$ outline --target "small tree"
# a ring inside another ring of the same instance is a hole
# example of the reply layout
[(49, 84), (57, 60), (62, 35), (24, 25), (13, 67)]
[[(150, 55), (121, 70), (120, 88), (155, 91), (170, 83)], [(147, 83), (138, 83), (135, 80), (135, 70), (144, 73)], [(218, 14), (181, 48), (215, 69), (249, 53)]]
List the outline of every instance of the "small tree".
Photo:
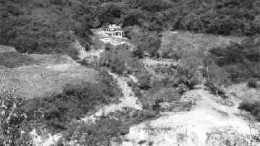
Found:
[(257, 88), (257, 83), (256, 79), (250, 79), (247, 84), (248, 87), (253, 88)]
[(0, 139), (0, 145), (9, 146), (13, 146), (17, 145), (22, 146), (28, 146), (32, 145), (32, 141), (27, 130), (25, 125), (26, 121), (26, 116), (24, 112), (21, 108), (22, 103), (22, 99), (15, 96), (14, 93), (15, 92), (3, 91), (4, 92), (0, 94)]

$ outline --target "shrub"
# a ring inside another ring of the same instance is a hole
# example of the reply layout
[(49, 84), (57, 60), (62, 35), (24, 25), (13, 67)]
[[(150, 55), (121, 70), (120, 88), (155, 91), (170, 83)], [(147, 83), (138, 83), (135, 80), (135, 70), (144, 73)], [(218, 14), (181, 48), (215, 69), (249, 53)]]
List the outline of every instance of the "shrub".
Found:
[(243, 110), (248, 111), (250, 112), (253, 108), (253, 103), (252, 102), (244, 101), (240, 103), (238, 108)]
[[(82, 3), (88, 3), (82, 1), (78, 3), (78, 2), (54, 0), (46, 0), (40, 1), (26, 0), (22, 2), (20, 1), (1, 1), (0, 10), (1, 11), (0, 16), (0, 28), (1, 26), (0, 35), (0, 44), (2, 44), (10, 46), (14, 46), (19, 52), (25, 53), (42, 53), (47, 54), (58, 53), (67, 54), (74, 58), (78, 57), (77, 56), (77, 51), (73, 48), (69, 45), (75, 41), (75, 35), (82, 40), (87, 44), (91, 43), (89, 37), (91, 34), (89, 30), (89, 26), (91, 22), (90, 14), (91, 12), (89, 7)], [(49, 4), (52, 3), (52, 6)]]
[(89, 112), (94, 111), (96, 107), (105, 104), (116, 101), (118, 96), (120, 92), (118, 88), (113, 81), (110, 76), (103, 72), (100, 75), (101, 78), (98, 83), (83, 83), (79, 85), (67, 85), (64, 89), (62, 93), (53, 97), (47, 97), (40, 99), (31, 99), (23, 101), (22, 109), (24, 110), (27, 115), (30, 122), (36, 121), (35, 122), (45, 126), (46, 128), (51, 130), (55, 132), (62, 131), (67, 128), (68, 123), (70, 123), (73, 119), (77, 119), (77, 120), (81, 118)]
[(111, 141), (116, 139), (117, 138), (121, 135), (128, 133), (128, 128), (129, 128), (127, 124), (125, 124), (118, 120), (112, 119), (105, 117), (103, 117), (95, 123), (91, 123), (89, 124), (85, 123), (77, 124), (73, 124), (69, 126), (68, 130), (64, 133), (65, 135), (60, 143), (62, 143), (66, 145), (67, 142), (74, 142), (73, 145), (78, 145), (76, 144), (82, 145), (101, 146), (110, 145)]
[(238, 108), (249, 112), (257, 118), (257, 120), (259, 120), (260, 122), (260, 103), (259, 101), (253, 102), (244, 101), (242, 102), (241, 102)]
[[(221, 67), (222, 72), (226, 72), (227, 74), (228, 75), (222, 74), (228, 77), (231, 81), (235, 82), (239, 82), (244, 81), (251, 78), (259, 78), (260, 68), (258, 67), (259, 65), (259, 60), (260, 56), (259, 47), (260, 44), (255, 41), (255, 38), (249, 38), (251, 39), (246, 39), (242, 41), (242, 44), (232, 44), (226, 47), (220, 47), (209, 50), (210, 54), (210, 56), (213, 60), (215, 64)], [(215, 72), (214, 70), (211, 72)]]
[[(22, 99), (18, 97), (12, 92), (7, 91), (3, 91), (0, 95), (0, 141), (0, 145), (5, 146), (12, 146), (17, 145), (24, 146), (31, 145), (32, 143), (31, 139), (28, 132), (29, 129), (26, 125), (26, 120), (27, 120), (25, 112), (21, 109), (22, 101)], [(24, 133), (21, 132), (23, 131)]]
[(158, 57), (159, 55), (158, 51), (161, 44), (161, 38), (158, 33), (150, 32), (142, 31), (144, 32), (140, 32), (133, 34), (132, 34), (131, 38), (132, 42), (136, 45), (136, 47), (133, 53), (136, 57), (142, 58), (146, 55), (148, 55), (152, 57)]
[(253, 88), (257, 88), (258, 84), (257, 86), (257, 80), (255, 79), (250, 79), (247, 84), (248, 87)]
[(205, 84), (207, 88), (208, 86), (208, 88), (212, 94), (218, 95), (224, 98), (227, 98), (225, 91), (216, 85), (212, 82), (211, 81), (207, 81)]
[(147, 73), (143, 74), (141, 74), (138, 78), (138, 87), (143, 90), (146, 90), (150, 88), (151, 86), (151, 75), (150, 75)]

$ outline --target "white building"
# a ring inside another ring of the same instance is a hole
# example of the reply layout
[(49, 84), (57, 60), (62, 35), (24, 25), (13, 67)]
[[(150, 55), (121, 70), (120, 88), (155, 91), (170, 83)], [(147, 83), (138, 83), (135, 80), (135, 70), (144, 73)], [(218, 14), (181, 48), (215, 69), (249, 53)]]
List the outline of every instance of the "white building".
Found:
[(109, 36), (119, 38), (123, 38), (124, 33), (121, 28), (121, 26), (113, 24), (110, 25), (102, 29), (104, 34), (105, 34)]

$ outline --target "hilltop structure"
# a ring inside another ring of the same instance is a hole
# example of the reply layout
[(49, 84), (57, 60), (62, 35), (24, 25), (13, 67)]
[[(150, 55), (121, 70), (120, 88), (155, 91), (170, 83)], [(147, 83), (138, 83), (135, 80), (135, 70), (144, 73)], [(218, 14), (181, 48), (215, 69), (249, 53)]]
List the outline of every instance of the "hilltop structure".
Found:
[(111, 37), (119, 38), (123, 38), (124, 34), (123, 30), (122, 30), (121, 26), (115, 24), (111, 24), (106, 27), (102, 28), (103, 32), (103, 34), (107, 35)]

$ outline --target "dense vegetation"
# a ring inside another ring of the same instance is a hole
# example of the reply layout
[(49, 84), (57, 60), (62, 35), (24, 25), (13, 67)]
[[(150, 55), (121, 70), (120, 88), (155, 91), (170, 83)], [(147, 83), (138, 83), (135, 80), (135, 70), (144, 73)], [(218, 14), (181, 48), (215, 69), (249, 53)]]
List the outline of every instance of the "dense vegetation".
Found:
[[(65, 53), (73, 57), (76, 57), (77, 53), (70, 45), (74, 41), (77, 36), (79, 40), (85, 40), (81, 42), (89, 43), (89, 28), (92, 21), (90, 21), (94, 15), (92, 12), (94, 8), (86, 2), (82, 1), (66, 0), (43, 0), (39, 1), (31, 0), (21, 0), (23, 1), (15, 0), (1, 0), (0, 3), (0, 44), (11, 46), (14, 46), (19, 52), (36, 53)], [(84, 23), (88, 21), (88, 24)]]
[(255, 102), (249, 102), (245, 101), (241, 103), (240, 102), (239, 108), (241, 109), (249, 112), (256, 117), (257, 120), (260, 121), (260, 103), (259, 101)]
[(133, 54), (126, 45), (120, 45), (116, 47), (110, 46), (107, 47), (105, 52), (101, 55), (100, 64), (101, 66), (105, 66), (111, 69), (112, 72), (119, 74), (129, 73), (133, 71), (137, 70), (141, 71), (143, 67), (142, 65), (136, 57), (135, 59)]
[[(138, 83), (130, 83), (147, 111), (136, 114), (128, 119), (132, 113), (124, 113), (116, 118), (102, 117), (94, 124), (74, 123), (88, 113), (94, 111), (98, 106), (116, 101), (120, 92), (112, 79), (108, 74), (103, 72), (99, 75), (102, 79), (97, 83), (85, 83), (80, 86), (72, 85), (65, 88), (63, 94), (37, 99), (24, 100), (6, 92), (0, 95), (0, 112), (1, 116), (0, 139), (0, 145), (31, 145), (28, 135), (21, 134), (21, 130), (29, 132), (31, 127), (45, 128), (54, 132), (65, 131), (64, 141), (82, 140), (77, 143), (84, 145), (108, 145), (113, 138), (128, 132), (128, 126), (146, 118), (152, 118), (156, 115), (155, 111), (161, 110), (160, 104), (165, 102), (174, 104), (168, 110), (181, 106), (189, 110), (191, 103), (180, 103), (179, 100), (185, 91), (192, 89), (198, 84), (202, 83), (202, 76), (207, 80), (206, 85), (213, 94), (225, 94), (220, 87), (222, 85), (255, 79), (249, 82), (248, 86), (256, 88), (256, 82), (260, 77), (260, 68), (259, 64), (260, 58), (260, 41), (253, 37), (246, 40), (240, 44), (236, 43), (226, 46), (214, 47), (207, 50), (203, 48), (191, 51), (189, 45), (178, 46), (177, 50), (164, 53), (160, 55), (159, 50), (161, 46), (162, 30), (186, 30), (196, 32), (222, 35), (253, 36), (260, 34), (260, 2), (255, 0), (124, 0), (0, 0), (0, 44), (13, 46), (21, 53), (64, 53), (76, 58), (77, 50), (71, 45), (77, 39), (87, 48), (92, 44), (90, 28), (97, 28), (112, 23), (122, 24), (128, 38), (136, 46), (131, 48), (125, 44), (117, 47), (105, 46), (106, 51), (102, 54), (99, 65), (108, 68), (113, 72), (121, 75), (132, 74), (138, 78)], [(159, 79), (146, 71), (139, 59), (146, 56), (156, 58), (161, 57), (179, 61), (179, 65), (172, 67), (159, 67), (154, 69), (156, 73), (163, 74), (163, 78)], [(14, 52), (0, 53), (0, 64), (11, 68), (23, 65), (38, 64), (31, 57)], [(259, 118), (259, 103), (245, 103), (240, 104), (240, 108), (250, 112)], [(186, 42), (178, 40), (180, 45)], [(9, 60), (10, 56), (17, 60)]]
[[(117, 101), (119, 96), (121, 96), (120, 91), (117, 87), (111, 76), (105, 72), (101, 72), (100, 77), (98, 83), (83, 83), (80, 85), (69, 85), (65, 87), (63, 93), (56, 95), (52, 97), (47, 97), (39, 99), (28, 99), (28, 100), (17, 97), (15, 94), (7, 91), (1, 92), (0, 99), (1, 106), (0, 107), (0, 112), (1, 116), (0, 121), (0, 145), (10, 146), (15, 145), (29, 145), (30, 141), (25, 140), (30, 138), (28, 134), (31, 130), (35, 128), (40, 130), (40, 132), (44, 132), (45, 130), (57, 133), (57, 132), (67, 130), (72, 121), (79, 120), (85, 115), (90, 112), (94, 112), (97, 107), (101, 105), (106, 104)], [(22, 130), (25, 133), (21, 133)]]
[[(109, 23), (121, 23), (125, 29), (131, 32), (132, 27), (139, 27), (143, 30), (160, 32), (166, 29), (174, 29), (188, 30), (198, 32), (226, 35), (237, 35), (241, 36), (248, 35), (254, 35), (260, 33), (260, 4), (258, 0), (250, 0), (246, 1), (242, 0), (188, 0), (98, 0), (95, 1), (91, 0), (80, 0), (24, 0), (20, 1), (16, 0), (0, 0), (0, 43), (4, 45), (13, 46), (20, 52), (37, 53), (66, 53), (76, 58), (76, 51), (69, 46), (77, 37), (86, 47), (91, 42), (89, 36), (91, 35), (90, 28), (100, 27)], [(152, 46), (152, 50), (145, 51), (153, 51), (159, 43), (157, 39), (146, 35), (144, 40), (140, 39), (145, 42), (151, 42), (149, 44), (143, 44), (138, 47), (142, 50), (146, 47)], [(156, 42), (155, 44), (150, 44)]]
[(98, 14), (101, 25), (107, 23), (122, 23), (124, 27), (136, 25), (148, 30), (159, 31), (163, 30), (165, 28), (188, 30), (198, 32), (202, 32), (218, 34), (229, 35), (231, 34), (236, 35), (253, 35), (260, 32), (259, 21), (259, 10), (260, 8), (259, 1), (255, 0), (244, 1), (242, 0), (198, 0), (138, 0), (134, 1), (130, 0), (107, 0)]
[[(210, 77), (214, 77), (214, 74), (217, 74), (222, 75), (223, 82), (228, 82), (223, 80), (229, 80), (233, 82), (238, 82), (245, 81), (251, 78), (260, 78), (259, 73), (260, 75), (260, 68), (259, 64), (260, 60), (260, 46), (258, 38), (250, 38), (243, 41), (242, 44), (233, 44), (229, 45), (231, 46), (214, 48), (209, 51), (210, 55), (210, 60), (208, 57), (208, 65), (211, 66), (209, 70)], [(210, 61), (211, 59), (211, 63), (209, 63)]]

